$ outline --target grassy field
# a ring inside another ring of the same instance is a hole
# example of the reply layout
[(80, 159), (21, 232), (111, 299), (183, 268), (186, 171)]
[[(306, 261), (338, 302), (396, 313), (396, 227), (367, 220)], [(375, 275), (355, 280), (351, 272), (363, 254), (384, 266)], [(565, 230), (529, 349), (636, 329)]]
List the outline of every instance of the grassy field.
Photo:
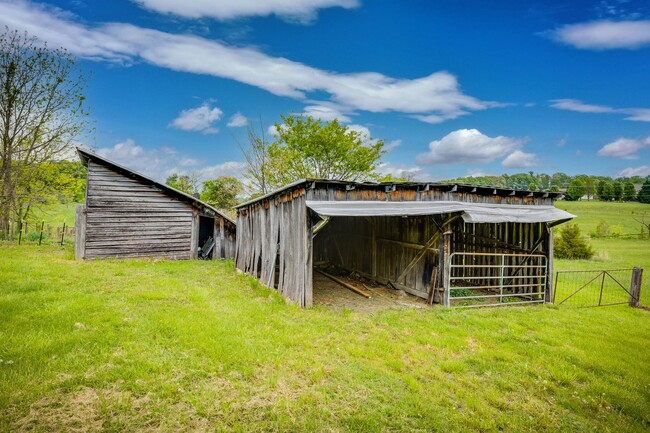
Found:
[(626, 307), (575, 309), (550, 306), (475, 310), (386, 311), (372, 314), (324, 309), (301, 310), (235, 272), (230, 262), (119, 260), (74, 262), (71, 246), (17, 246), (4, 243), (0, 250), (0, 431), (524, 431), (647, 431), (650, 426), (650, 318), (648, 311)]
[(579, 225), (584, 235), (588, 235), (595, 231), (596, 227), (600, 221), (605, 221), (610, 227), (615, 226), (619, 226), (621, 235), (638, 235), (640, 232), (641, 224), (635, 220), (641, 220), (645, 217), (645, 222), (650, 222), (650, 204), (644, 204), (636, 202), (623, 203), (613, 202), (604, 202), (592, 200), (590, 201), (559, 201), (555, 204), (557, 208), (564, 210), (577, 216), (573, 221)]

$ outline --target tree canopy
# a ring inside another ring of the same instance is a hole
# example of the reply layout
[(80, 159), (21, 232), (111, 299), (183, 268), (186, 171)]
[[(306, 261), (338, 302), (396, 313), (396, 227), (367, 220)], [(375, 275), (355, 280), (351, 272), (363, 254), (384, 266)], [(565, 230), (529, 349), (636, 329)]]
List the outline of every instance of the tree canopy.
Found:
[(199, 182), (197, 174), (187, 174), (183, 175), (176, 173), (174, 173), (167, 178), (165, 182), (169, 186), (190, 195), (198, 198), (200, 194), (199, 187)]
[(253, 180), (254, 193), (263, 193), (300, 179), (309, 178), (355, 181), (376, 180), (380, 177), (376, 171), (381, 157), (385, 152), (383, 140), (375, 140), (334, 120), (329, 122), (324, 122), (310, 116), (290, 115), (281, 117), (283, 123), (275, 123), (277, 138), (270, 144), (263, 137), (249, 131), (249, 148), (243, 152), (247, 163), (247, 176)]
[(19, 218), (23, 218), (25, 214), (44, 192), (45, 184), (41, 178), (47, 168), (45, 163), (64, 159), (73, 142), (87, 130), (88, 124), (84, 107), (85, 98), (84, 94), (85, 82), (83, 75), (77, 71), (74, 59), (63, 49), (51, 49), (25, 33), (6, 30), (0, 37), (0, 182), (2, 186), (0, 200), (0, 228), (6, 236), (12, 237), (13, 231), (10, 226)]
[(202, 201), (222, 211), (230, 211), (237, 203), (237, 198), (243, 191), (243, 186), (241, 181), (235, 177), (227, 176), (221, 176), (214, 179), (205, 181), (203, 184), (202, 191), (200, 197)]

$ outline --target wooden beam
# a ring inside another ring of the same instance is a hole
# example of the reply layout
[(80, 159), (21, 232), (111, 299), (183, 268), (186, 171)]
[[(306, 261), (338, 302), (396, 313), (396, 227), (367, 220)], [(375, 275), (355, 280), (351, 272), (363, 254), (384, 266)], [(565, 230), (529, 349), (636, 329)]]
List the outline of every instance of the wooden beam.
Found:
[(430, 248), (437, 242), (440, 236), (440, 232), (436, 232), (424, 245), (422, 249), (418, 251), (414, 258), (408, 264), (400, 274), (396, 280), (398, 282), (402, 281), (406, 276), (413, 268), (424, 256), (428, 250)]
[(315, 271), (330, 279), (335, 282), (352, 291), (366, 298), (371, 298), (370, 294), (369, 294), (362, 290), (336, 277), (329, 274), (318, 269), (315, 269)]

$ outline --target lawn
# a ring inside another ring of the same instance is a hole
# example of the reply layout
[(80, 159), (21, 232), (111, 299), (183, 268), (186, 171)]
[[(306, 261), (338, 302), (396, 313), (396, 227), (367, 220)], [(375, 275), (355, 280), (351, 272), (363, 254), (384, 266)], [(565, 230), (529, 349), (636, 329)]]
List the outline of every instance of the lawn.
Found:
[(301, 310), (235, 272), (231, 262), (120, 260), (75, 262), (71, 247), (3, 244), (0, 252), (0, 431), (535, 431), (648, 431), (650, 424), (650, 312), (622, 306), (580, 309), (549, 306), (469, 310), (390, 310), (372, 314), (319, 308)]

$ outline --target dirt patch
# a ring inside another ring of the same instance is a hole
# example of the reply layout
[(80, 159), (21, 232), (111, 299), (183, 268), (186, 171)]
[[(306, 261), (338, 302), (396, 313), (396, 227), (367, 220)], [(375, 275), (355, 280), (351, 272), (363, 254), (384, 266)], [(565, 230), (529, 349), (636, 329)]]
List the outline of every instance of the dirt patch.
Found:
[(313, 297), (314, 305), (321, 305), (338, 309), (346, 308), (364, 312), (371, 312), (389, 309), (414, 308), (429, 308), (424, 299), (381, 285), (375, 282), (352, 276), (335, 275), (339, 278), (370, 294), (371, 298), (366, 298), (346, 288), (318, 272), (314, 272), (313, 283)]

